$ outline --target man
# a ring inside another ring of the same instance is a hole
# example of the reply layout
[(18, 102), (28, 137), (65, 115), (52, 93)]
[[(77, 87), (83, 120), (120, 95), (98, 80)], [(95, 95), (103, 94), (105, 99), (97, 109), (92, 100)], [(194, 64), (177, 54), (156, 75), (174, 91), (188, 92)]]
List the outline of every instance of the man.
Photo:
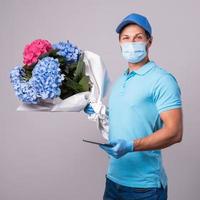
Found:
[[(181, 92), (177, 82), (173, 75), (157, 65), (154, 61), (150, 61), (149, 56), (149, 52), (152, 42), (152, 30), (147, 18), (138, 14), (132, 13), (123, 19), (115, 31), (119, 34), (119, 42), (123, 56), (128, 62), (128, 67), (122, 74), (115, 83), (112, 89), (109, 99), (109, 141), (114, 147), (99, 146), (109, 155), (109, 165), (106, 177), (106, 185), (103, 200), (132, 200), (136, 199), (149, 200), (166, 200), (168, 191), (168, 179), (162, 163), (162, 158), (161, 149), (165, 148), (176, 143), (181, 142), (183, 133), (181, 101)], [(85, 113), (92, 114), (93, 110), (89, 104), (85, 109)]]

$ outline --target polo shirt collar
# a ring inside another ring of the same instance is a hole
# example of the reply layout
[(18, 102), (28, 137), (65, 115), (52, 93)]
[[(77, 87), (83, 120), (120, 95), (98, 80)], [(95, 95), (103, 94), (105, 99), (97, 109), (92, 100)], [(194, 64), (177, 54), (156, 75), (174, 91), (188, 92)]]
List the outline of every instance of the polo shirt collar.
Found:
[[(131, 75), (131, 73), (135, 73), (139, 75), (143, 75), (152, 69), (155, 65), (154, 61), (150, 61), (138, 69), (136, 70), (132, 70), (130, 73)], [(128, 75), (129, 73), (129, 69), (128, 67), (124, 72), (124, 75)]]

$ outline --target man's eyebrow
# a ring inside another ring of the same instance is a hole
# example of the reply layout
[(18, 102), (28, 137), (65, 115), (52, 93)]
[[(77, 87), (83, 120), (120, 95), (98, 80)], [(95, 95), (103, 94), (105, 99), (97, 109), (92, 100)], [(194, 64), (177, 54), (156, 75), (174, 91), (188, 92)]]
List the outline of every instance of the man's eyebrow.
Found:
[[(134, 37), (140, 34), (145, 34), (141, 32), (140, 33), (136, 33), (134, 36)], [(123, 34), (120, 36), (129, 36), (131, 35)]]

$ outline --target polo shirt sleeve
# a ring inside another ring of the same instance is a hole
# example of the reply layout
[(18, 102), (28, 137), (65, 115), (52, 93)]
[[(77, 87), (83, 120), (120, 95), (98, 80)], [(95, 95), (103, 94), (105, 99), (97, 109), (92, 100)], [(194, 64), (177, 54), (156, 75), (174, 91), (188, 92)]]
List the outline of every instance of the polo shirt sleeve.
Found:
[(182, 106), (181, 96), (181, 92), (180, 88), (176, 79), (171, 73), (164, 75), (164, 77), (160, 78), (156, 83), (153, 90), (153, 100), (159, 113), (172, 109), (179, 108)]

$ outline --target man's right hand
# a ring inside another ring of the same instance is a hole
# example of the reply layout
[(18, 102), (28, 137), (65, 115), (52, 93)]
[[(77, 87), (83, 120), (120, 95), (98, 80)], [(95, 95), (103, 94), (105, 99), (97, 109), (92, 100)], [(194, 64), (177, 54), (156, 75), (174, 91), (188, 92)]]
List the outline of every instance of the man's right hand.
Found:
[(87, 105), (84, 109), (84, 112), (89, 115), (96, 113), (95, 112), (92, 107), (90, 103), (88, 104)]

